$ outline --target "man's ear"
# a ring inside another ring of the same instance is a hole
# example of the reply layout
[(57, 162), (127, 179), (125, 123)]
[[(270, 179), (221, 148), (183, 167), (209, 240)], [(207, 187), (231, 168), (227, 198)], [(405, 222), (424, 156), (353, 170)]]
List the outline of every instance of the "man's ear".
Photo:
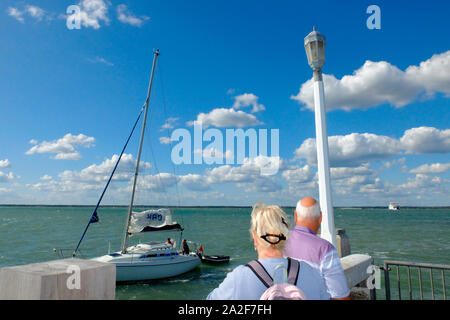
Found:
[(296, 224), (297, 220), (297, 213), (295, 209), (294, 212), (294, 218), (296, 220), (294, 220)]
[(318, 219), (319, 226), (322, 222), (322, 212), (320, 212), (319, 221)]

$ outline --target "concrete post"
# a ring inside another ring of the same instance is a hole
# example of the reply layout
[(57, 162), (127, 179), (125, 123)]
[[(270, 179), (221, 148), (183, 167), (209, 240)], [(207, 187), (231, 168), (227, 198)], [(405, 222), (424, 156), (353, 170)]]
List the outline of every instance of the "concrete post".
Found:
[(115, 300), (116, 268), (114, 264), (104, 263), (91, 260), (74, 259), (74, 258), (26, 265), (2, 268), (0, 270), (0, 300)]
[(370, 266), (373, 265), (373, 258), (370, 256), (362, 254), (352, 254), (340, 259), (347, 281), (348, 286), (351, 290), (351, 298), (354, 300), (370, 300), (375, 299), (375, 291), (367, 288), (366, 283), (370, 275), (368, 271)]
[(338, 252), (339, 257), (341, 258), (347, 256), (351, 254), (351, 250), (350, 243), (348, 236), (346, 234), (345, 229), (336, 229), (336, 240), (337, 244), (336, 248)]

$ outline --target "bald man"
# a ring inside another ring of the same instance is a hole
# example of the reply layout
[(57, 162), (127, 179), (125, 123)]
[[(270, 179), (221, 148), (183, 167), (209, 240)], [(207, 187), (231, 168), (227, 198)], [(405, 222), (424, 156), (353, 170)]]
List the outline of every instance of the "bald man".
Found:
[(350, 293), (339, 257), (336, 248), (328, 241), (317, 236), (318, 231), (322, 220), (322, 215), (319, 204), (314, 198), (306, 197), (298, 202), (295, 211), (295, 220), (296, 224), (295, 228), (290, 231), (284, 254), (286, 256), (307, 262), (319, 272), (323, 278), (327, 287), (327, 290), (333, 299), (344, 299), (346, 300), (350, 298)]

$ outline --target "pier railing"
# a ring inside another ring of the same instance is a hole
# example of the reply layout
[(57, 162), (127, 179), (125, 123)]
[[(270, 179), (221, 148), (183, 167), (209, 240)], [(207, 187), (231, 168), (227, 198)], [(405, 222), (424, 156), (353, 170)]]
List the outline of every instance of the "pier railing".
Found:
[[(397, 261), (384, 261), (385, 289), (385, 294), (386, 300), (397, 299), (402, 300), (402, 298), (413, 300), (420, 298), (420, 300), (428, 299), (427, 295), (431, 294), (431, 299), (434, 300), (440, 299), (447, 300), (446, 289), (446, 276), (445, 271), (450, 269), (450, 265), (433, 264)], [(391, 282), (390, 273), (395, 272), (395, 279), (397, 291), (397, 296), (393, 297), (391, 294)], [(408, 286), (408, 295), (402, 295), (402, 288), (405, 292), (406, 283), (404, 280), (404, 274), (406, 270), (406, 278)], [(417, 288), (420, 294), (417, 297)], [(436, 285), (438, 281), (440, 284)]]

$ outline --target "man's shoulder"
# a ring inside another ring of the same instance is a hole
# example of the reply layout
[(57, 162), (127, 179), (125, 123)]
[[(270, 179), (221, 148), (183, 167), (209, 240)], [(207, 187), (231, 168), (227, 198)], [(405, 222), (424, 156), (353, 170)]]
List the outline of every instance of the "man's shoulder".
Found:
[(306, 238), (308, 239), (316, 245), (320, 247), (324, 247), (328, 249), (329, 250), (335, 249), (335, 248), (332, 243), (331, 243), (327, 240), (322, 238), (317, 235), (312, 233), (306, 232), (302, 229), (294, 228), (293, 230), (292, 228), (290, 235), (294, 241), (297, 238)]
[(300, 259), (313, 263), (318, 266), (322, 264), (330, 255), (334, 257), (334, 252), (337, 252), (334, 246), (328, 241), (314, 234), (310, 233), (302, 232), (302, 230), (297, 230), (297, 236), (293, 236), (288, 243), (285, 251), (287, 256), (290, 256), (295, 258)]

